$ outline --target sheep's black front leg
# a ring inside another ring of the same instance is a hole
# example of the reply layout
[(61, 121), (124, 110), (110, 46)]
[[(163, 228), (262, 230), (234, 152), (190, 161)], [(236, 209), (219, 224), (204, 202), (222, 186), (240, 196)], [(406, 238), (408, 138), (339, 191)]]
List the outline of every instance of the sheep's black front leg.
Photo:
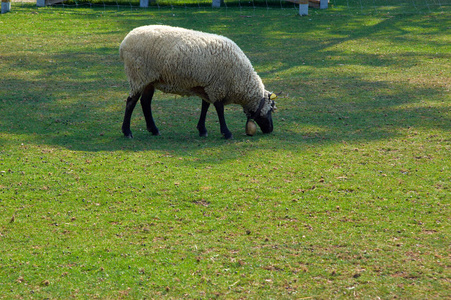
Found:
[(224, 105), (222, 102), (218, 101), (217, 100), (214, 104), (215, 107), (217, 112), (220, 124), (220, 128), (221, 132), (226, 139), (232, 139), (232, 134), (227, 127), (225, 120), (224, 113)]
[(159, 130), (156, 126), (152, 115), (151, 104), (152, 99), (155, 89), (153, 85), (148, 85), (144, 91), (141, 98), (141, 104), (143, 112), (146, 122), (147, 130), (153, 134), (154, 135), (160, 135)]
[(201, 113), (198, 124), (197, 123), (197, 128), (199, 132), (199, 136), (202, 137), (207, 137), (208, 135), (207, 130), (205, 125), (206, 117), (210, 104), (210, 103), (204, 100), (202, 100), (202, 108)]
[(139, 100), (140, 94), (136, 94), (136, 95), (127, 97), (126, 106), (124, 118), (122, 126), (122, 131), (125, 136), (131, 138), (133, 138), (132, 131), (131, 133), (130, 127), (130, 123), (132, 114), (138, 100)]

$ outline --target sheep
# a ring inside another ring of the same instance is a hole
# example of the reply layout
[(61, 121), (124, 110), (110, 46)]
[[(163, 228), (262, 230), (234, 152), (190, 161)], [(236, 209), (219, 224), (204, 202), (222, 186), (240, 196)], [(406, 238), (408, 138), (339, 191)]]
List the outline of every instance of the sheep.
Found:
[[(176, 27), (161, 25), (151, 25), (135, 28), (125, 37), (120, 46), (119, 52), (130, 87), (129, 95), (127, 99), (122, 131), (126, 137), (133, 138), (130, 128), (131, 115), (140, 97), (141, 104), (146, 122), (147, 130), (154, 135), (160, 135), (159, 130), (156, 126), (152, 114), (151, 103), (155, 88), (164, 92), (186, 96), (199, 96), (202, 100), (202, 106), (197, 128), (201, 137), (209, 136), (205, 125), (206, 116), (211, 103), (215, 106), (219, 120), (221, 133), (227, 139), (232, 139), (232, 134), (226, 124), (224, 116), (224, 105), (233, 104), (241, 105), (247, 117), (247, 126), (254, 119), (264, 133), (270, 133), (274, 130), (271, 113), (275, 110), (275, 94), (266, 91), (261, 79), (254, 70), (249, 60), (239, 47), (228, 38), (218, 35)], [(251, 129), (248, 134), (253, 134)]]

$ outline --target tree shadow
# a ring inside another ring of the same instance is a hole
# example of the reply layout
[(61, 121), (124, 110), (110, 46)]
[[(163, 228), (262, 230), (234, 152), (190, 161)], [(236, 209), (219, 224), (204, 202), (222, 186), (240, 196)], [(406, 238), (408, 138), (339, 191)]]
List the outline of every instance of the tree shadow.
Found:
[[(267, 10), (254, 10), (250, 17), (241, 11), (189, 13), (181, 10), (180, 16), (172, 17), (166, 11), (147, 13), (132, 11), (114, 15), (114, 21), (122, 30), (101, 34), (104, 45), (94, 44), (88, 46), (80, 42), (77, 47), (46, 53), (30, 46), (25, 53), (0, 53), (3, 74), (9, 74), (1, 79), (1, 85), (7, 87), (1, 91), (0, 144), (10, 143), (10, 139), (67, 148), (76, 151), (148, 151), (175, 152), (179, 155), (192, 155), (208, 147), (224, 151), (232, 145), (237, 149), (248, 144), (270, 145), (276, 149), (282, 145), (298, 149), (306, 145), (320, 145), (345, 141), (368, 141), (396, 138), (401, 130), (410, 126), (428, 129), (451, 130), (449, 115), (444, 113), (441, 106), (416, 105), (427, 99), (438, 101), (449, 101), (444, 85), (409, 84), (404, 81), (368, 80), (368, 74), (352, 73), (347, 70), (341, 75), (327, 73), (327, 69), (356, 65), (380, 76), (380, 68), (400, 71), (411, 68), (426, 60), (449, 58), (443, 36), (447, 26), (443, 16), (409, 16), (381, 18), (371, 22), (364, 16), (331, 17), (326, 14), (316, 16), (314, 20), (299, 17), (290, 11), (271, 12), (267, 18)], [(207, 121), (209, 138), (198, 138), (195, 126), (200, 110), (200, 100), (156, 93), (154, 103), (155, 119), (164, 136), (154, 137), (144, 131), (144, 119), (138, 106), (131, 123), (136, 139), (129, 140), (122, 137), (120, 129), (127, 92), (127, 85), (122, 65), (118, 57), (118, 45), (129, 29), (148, 23), (149, 14), (154, 18), (153, 22), (174, 25), (222, 34), (234, 40), (247, 54), (269, 89), (285, 91), (285, 97), (279, 100), (279, 112), (274, 116), (275, 130), (273, 134), (248, 137), (243, 134), (245, 118), (240, 107), (232, 106), (225, 111), (228, 124), (235, 137), (234, 141), (224, 141), (220, 135), (215, 112), (211, 109)], [(365, 40), (376, 40), (393, 45), (390, 51), (378, 54), (363, 51), (353, 52), (341, 45)], [(410, 33), (417, 28), (423, 28), (417, 36)], [(426, 50), (432, 47), (438, 50), (436, 55)], [(74, 14), (74, 18), (93, 17)], [(235, 158), (244, 154), (237, 150)]]

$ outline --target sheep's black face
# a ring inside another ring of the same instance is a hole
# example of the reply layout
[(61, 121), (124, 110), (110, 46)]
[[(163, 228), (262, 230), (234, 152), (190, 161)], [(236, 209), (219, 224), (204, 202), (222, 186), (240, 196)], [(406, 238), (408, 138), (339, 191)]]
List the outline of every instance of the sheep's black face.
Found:
[[(246, 113), (249, 119), (253, 119), (257, 123), (261, 129), (263, 133), (267, 134), (272, 132), (273, 130), (272, 112), (276, 109), (274, 100), (276, 97), (276, 95), (268, 92), (267, 97), (262, 98), (260, 102), (259, 106), (256, 112), (251, 112)], [(262, 114), (262, 111), (266, 111), (268, 112), (266, 114)], [(265, 104), (266, 105), (270, 106), (264, 109)]]
[(263, 133), (267, 134), (272, 132), (273, 130), (272, 111), (270, 110), (267, 114), (266, 116), (259, 116), (254, 119), (261, 129)]

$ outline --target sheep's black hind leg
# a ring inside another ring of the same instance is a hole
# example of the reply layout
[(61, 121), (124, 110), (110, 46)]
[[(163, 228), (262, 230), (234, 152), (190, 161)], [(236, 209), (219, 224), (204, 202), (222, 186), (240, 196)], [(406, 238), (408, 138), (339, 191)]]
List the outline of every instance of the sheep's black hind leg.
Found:
[(124, 118), (122, 126), (122, 131), (125, 136), (131, 138), (133, 138), (132, 131), (131, 133), (130, 127), (130, 123), (132, 114), (138, 100), (139, 100), (140, 94), (136, 94), (136, 95), (127, 97), (126, 106)]
[(202, 137), (207, 137), (208, 135), (207, 130), (205, 125), (206, 117), (210, 104), (210, 103), (204, 100), (202, 100), (202, 108), (201, 113), (198, 124), (197, 123), (197, 128), (199, 132), (199, 136)]
[(222, 102), (218, 101), (217, 100), (214, 104), (215, 107), (217, 112), (220, 124), (220, 128), (221, 132), (226, 139), (232, 139), (232, 134), (227, 127), (225, 120), (224, 113), (224, 105)]
[(159, 130), (156, 126), (152, 115), (151, 104), (152, 99), (155, 89), (152, 85), (148, 85), (145, 89), (142, 95), (141, 100), (141, 104), (143, 112), (146, 122), (147, 130), (150, 132), (154, 135), (160, 135)]

